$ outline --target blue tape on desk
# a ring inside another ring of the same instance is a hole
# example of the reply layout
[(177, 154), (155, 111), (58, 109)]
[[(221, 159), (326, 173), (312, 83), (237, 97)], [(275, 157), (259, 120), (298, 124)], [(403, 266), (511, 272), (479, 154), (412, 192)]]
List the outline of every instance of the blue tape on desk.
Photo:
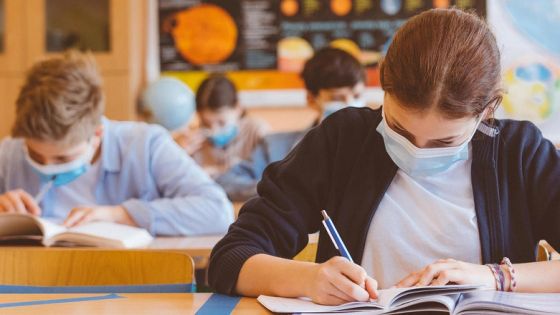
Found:
[(196, 311), (196, 315), (230, 315), (240, 300), (240, 297), (236, 297), (218, 294), (213, 294), (197, 312)]
[(0, 308), (9, 308), (27, 306), (39, 305), (54, 304), (71, 303), (76, 302), (95, 301), (111, 299), (117, 299), (124, 298), (117, 294), (111, 293), (113, 294), (109, 294), (101, 296), (84, 297), (68, 298), (58, 299), (44, 300), (28, 301), (18, 302), (4, 303), (0, 303)]
[(194, 284), (162, 284), (160, 285), (120, 285), (98, 286), (27, 286), (5, 285), (0, 285), (0, 293), (5, 294), (43, 294), (78, 293), (194, 293)]

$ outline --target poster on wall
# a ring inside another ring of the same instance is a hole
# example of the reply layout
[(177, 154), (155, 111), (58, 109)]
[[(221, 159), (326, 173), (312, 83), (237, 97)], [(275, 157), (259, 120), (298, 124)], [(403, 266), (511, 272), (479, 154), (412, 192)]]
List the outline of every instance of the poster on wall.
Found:
[(560, 67), (560, 1), (554, 0), (526, 1), (522, 0), (497, 0), (488, 2), (488, 19), (495, 33), (501, 49), (504, 75), (503, 82), (506, 94), (498, 113), (499, 118), (509, 118), (532, 121), (542, 130), (544, 135), (555, 143), (560, 144)]
[(305, 61), (321, 48), (331, 46), (344, 49), (354, 55), (366, 66), (369, 86), (379, 86), (378, 64), (387, 48), (395, 31), (409, 18), (425, 10), (436, 7), (446, 8), (451, 6), (473, 11), (482, 16), (486, 16), (486, 0), (235, 0), (159, 0), (160, 65), (163, 74), (179, 77), (195, 90), (209, 72), (226, 72), (241, 90), (265, 90), (300, 89), (304, 86), (299, 77)]
[(276, 64), (276, 45), (278, 34), (275, 7), (270, 1), (196, 1), (191, 0), (177, 1), (161, 1), (160, 3), (160, 53), (161, 67), (163, 71), (217, 71), (222, 72), (244, 70), (267, 69), (274, 69)]

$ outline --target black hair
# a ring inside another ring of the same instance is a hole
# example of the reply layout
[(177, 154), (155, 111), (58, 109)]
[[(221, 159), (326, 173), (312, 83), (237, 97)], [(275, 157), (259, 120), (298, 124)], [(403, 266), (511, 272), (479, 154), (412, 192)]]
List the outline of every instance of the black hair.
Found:
[(317, 95), (321, 89), (337, 88), (344, 87), (352, 87), (361, 82), (365, 82), (366, 77), (364, 69), (360, 62), (349, 53), (337, 48), (328, 47), (318, 50), (313, 57), (306, 62), (303, 70), (301, 76), (304, 82), (306, 89), (314, 95)]

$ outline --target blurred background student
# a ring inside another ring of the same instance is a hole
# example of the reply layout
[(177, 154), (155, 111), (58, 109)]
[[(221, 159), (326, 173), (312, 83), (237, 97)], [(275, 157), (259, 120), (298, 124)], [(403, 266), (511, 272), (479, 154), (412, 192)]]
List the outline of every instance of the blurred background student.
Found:
[(118, 122), (104, 117), (105, 99), (101, 77), (93, 56), (72, 51), (37, 63), (30, 70), (16, 102), (16, 117), (10, 137), (0, 142), (0, 213), (27, 213), (61, 222), (70, 227), (93, 221), (104, 221), (142, 227), (154, 235), (192, 235), (224, 233), (233, 219), (232, 207), (221, 188), (189, 157), (176, 144), (164, 127), (137, 122)]
[(215, 179), (223, 187), (231, 200), (236, 201), (244, 201), (256, 195), (256, 186), (261, 177), (264, 170), (270, 163), (283, 159), (311, 128), (317, 125), (324, 119), (338, 110), (348, 106), (359, 107), (367, 106), (363, 96), (366, 78), (365, 70), (358, 60), (349, 53), (337, 48), (328, 47), (320, 50), (310, 59), (306, 62), (301, 75), (305, 85), (306, 91), (307, 106), (317, 112), (318, 117), (309, 128), (299, 131), (270, 134), (263, 138), (249, 159), (245, 159), (234, 166), (227, 172)]
[(229, 170), (231, 166), (243, 160), (249, 159), (252, 152), (268, 131), (268, 125), (262, 120), (248, 116), (245, 111), (239, 105), (236, 86), (227, 78), (219, 74), (214, 74), (202, 82), (196, 94), (196, 110), (198, 115), (200, 126), (198, 130), (186, 129), (176, 134), (175, 139), (180, 146), (184, 148), (209, 175), (216, 177)]

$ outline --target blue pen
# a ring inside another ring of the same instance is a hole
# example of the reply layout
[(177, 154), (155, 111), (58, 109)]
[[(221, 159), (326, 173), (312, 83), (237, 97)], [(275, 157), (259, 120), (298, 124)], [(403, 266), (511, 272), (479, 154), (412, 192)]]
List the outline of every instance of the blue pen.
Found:
[(332, 221), (324, 209), (321, 213), (324, 219), (322, 222), (336, 249), (339, 250), (340, 254), (351, 262), (353, 263), (353, 260), (351, 256), (341, 238)]
[(50, 181), (44, 184), (34, 199), (37, 204), (40, 204), (43, 198), (46, 194), (52, 187), (54, 182), (53, 180)]

